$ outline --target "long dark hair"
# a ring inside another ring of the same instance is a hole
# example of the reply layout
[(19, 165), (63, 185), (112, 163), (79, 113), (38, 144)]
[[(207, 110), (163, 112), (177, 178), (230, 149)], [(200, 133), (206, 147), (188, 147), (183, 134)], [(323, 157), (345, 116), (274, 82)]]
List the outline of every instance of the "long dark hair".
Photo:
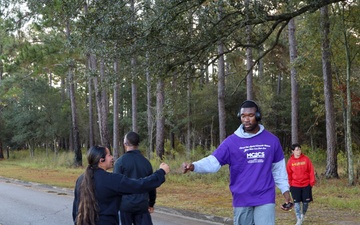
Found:
[(98, 164), (101, 158), (105, 158), (106, 154), (106, 148), (99, 146), (93, 146), (88, 150), (87, 155), (88, 165), (84, 173), (83, 179), (81, 182), (79, 190), (80, 195), (79, 200), (78, 214), (76, 220), (76, 225), (95, 225), (98, 218), (98, 208), (97, 201), (95, 197), (95, 192), (94, 171), (98, 168)]

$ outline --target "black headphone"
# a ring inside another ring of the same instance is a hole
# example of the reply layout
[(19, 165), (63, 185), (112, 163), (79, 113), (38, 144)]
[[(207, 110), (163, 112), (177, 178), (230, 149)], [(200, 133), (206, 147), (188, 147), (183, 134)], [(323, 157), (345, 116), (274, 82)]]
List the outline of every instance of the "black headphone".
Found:
[(251, 100), (247, 100), (242, 103), (241, 104), (239, 110), (237, 114), (238, 119), (241, 119), (241, 113), (240, 113), (242, 106), (246, 103), (252, 103), (254, 104), (256, 109), (255, 116), (256, 121), (261, 121), (261, 115), (259, 106), (256, 104), (257, 103)]

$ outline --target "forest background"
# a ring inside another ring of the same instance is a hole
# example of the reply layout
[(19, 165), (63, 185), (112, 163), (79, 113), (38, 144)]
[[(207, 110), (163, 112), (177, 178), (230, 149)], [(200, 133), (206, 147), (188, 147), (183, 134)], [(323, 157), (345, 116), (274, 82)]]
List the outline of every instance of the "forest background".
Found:
[(355, 185), (360, 174), (359, 137), (359, 89), (359, 12), (359, 1), (320, 0), (296, 1), (263, 1), (249, 0), (239, 1), (223, 0), (211, 1), (161, 0), (127, 1), (43, 0), (0, 0), (0, 158), (10, 158), (12, 151), (29, 150), (30, 157), (34, 157), (36, 148), (43, 148), (56, 154), (61, 151), (74, 152), (74, 160), (71, 166), (83, 166), (83, 150), (94, 144), (108, 145), (116, 158), (122, 154), (122, 136), (131, 129), (140, 134), (146, 147), (144, 154), (149, 158), (172, 158), (182, 156), (188, 159), (208, 154), (240, 125), (237, 115), (241, 102), (247, 99), (255, 100), (261, 108), (262, 122), (266, 128), (278, 136), (286, 153), (292, 143), (298, 142), (316, 152), (323, 152), (326, 156), (326, 166), (323, 173), (326, 178), (338, 178), (338, 153), (346, 157), (346, 173), (349, 185)]

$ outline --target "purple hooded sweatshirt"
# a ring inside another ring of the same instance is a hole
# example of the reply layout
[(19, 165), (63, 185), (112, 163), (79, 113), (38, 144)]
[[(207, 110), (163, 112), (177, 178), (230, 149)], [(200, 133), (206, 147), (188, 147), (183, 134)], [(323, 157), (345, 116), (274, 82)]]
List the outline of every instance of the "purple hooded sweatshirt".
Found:
[(226, 138), (216, 150), (209, 156), (203, 159), (193, 163), (195, 168), (193, 172), (204, 173), (211, 173), (216, 172), (224, 165), (229, 165), (230, 175), (230, 182), (229, 186), (233, 197), (233, 207), (242, 207), (257, 206), (271, 203), (275, 203), (275, 183), (282, 193), (289, 190), (288, 179), (285, 164), (284, 154), (278, 138), (260, 125), (260, 131), (255, 134), (249, 134), (244, 132), (241, 125), (235, 133)]

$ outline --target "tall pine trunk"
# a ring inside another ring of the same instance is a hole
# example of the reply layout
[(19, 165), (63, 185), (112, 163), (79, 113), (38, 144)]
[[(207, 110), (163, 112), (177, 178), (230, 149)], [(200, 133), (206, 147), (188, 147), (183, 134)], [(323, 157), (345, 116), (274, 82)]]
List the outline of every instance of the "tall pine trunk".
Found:
[(88, 110), (89, 116), (88, 114), (89, 119), (88, 124), (89, 130), (88, 128), (89, 141), (88, 143), (90, 148), (92, 146), (95, 144), (94, 137), (94, 126), (93, 107), (93, 82), (91, 74), (92, 73), (91, 68), (91, 62), (90, 55), (88, 55), (87, 60), (88, 62), (87, 67), (89, 75), (88, 82)]
[(187, 124), (186, 128), (187, 132), (186, 137), (186, 158), (189, 159), (191, 151), (191, 131), (192, 127), (191, 118), (191, 114), (192, 110), (191, 105), (191, 82), (190, 78), (191, 74), (191, 67), (189, 67), (189, 71), (187, 73)]
[[(133, 52), (133, 54), (131, 58), (131, 86), (132, 94), (131, 99), (132, 97), (132, 129), (134, 132), (138, 132), (137, 117), (137, 85), (136, 81), (137, 81), (135, 69), (136, 67), (136, 59)], [(135, 0), (131, 0), (131, 9), (132, 13), (131, 22), (133, 24), (135, 24), (135, 13), (136, 15), (135, 6)], [(134, 49), (134, 46), (131, 48)]]
[[(113, 153), (114, 159), (117, 159), (119, 157), (120, 149), (119, 151), (120, 148), (119, 143), (120, 145), (119, 139), (120, 141), (119, 134), (119, 85), (117, 79), (114, 84), (113, 93)], [(118, 67), (119, 65), (117, 60), (115, 60), (114, 65), (114, 72), (117, 77), (119, 77), (119, 69)]]
[[(252, 72), (253, 64), (253, 60), (252, 49), (251, 47), (247, 47), (246, 50), (246, 69), (247, 67), (246, 82), (247, 98), (248, 100), (252, 100), (254, 99), (253, 90), (253, 70)], [(246, 28), (247, 44), (249, 44), (250, 46), (251, 40), (251, 34), (252, 30), (250, 25), (249, 24)], [(249, 0), (245, 0), (245, 7), (247, 12), (249, 12)], [(248, 13), (246, 16), (248, 20)]]
[(100, 61), (100, 69), (101, 87), (102, 85), (101, 92), (101, 99), (102, 103), (101, 112), (101, 117), (103, 126), (102, 127), (102, 144), (110, 149), (111, 147), (111, 143), (110, 139), (108, 122), (109, 106), (108, 93), (106, 88), (105, 73), (105, 61), (103, 56)]
[(80, 138), (77, 117), (77, 108), (75, 95), (73, 68), (70, 67), (68, 72), (69, 86), (70, 99), (71, 105), (72, 125), (72, 138), (73, 148), (75, 155), (75, 160), (74, 165), (77, 166), (82, 166), (82, 156)]
[(351, 70), (351, 65), (350, 52), (348, 44), (347, 37), (346, 33), (344, 32), (345, 45), (346, 51), (346, 86), (347, 99), (346, 118), (346, 146), (348, 162), (348, 183), (349, 185), (353, 185), (355, 184), (354, 177), (354, 166), (353, 159), (352, 140), (352, 132), (351, 125), (352, 117), (351, 113), (352, 111), (351, 90), (350, 86)]
[[(92, 74), (96, 71), (93, 70), (92, 62), (95, 61), (92, 59), (93, 55), (89, 53), (89, 54), (86, 55), (87, 61), (87, 66), (86, 64), (88, 75), (88, 114), (89, 112), (88, 119), (88, 137), (89, 135), (88, 147), (94, 146), (95, 145), (94, 136), (94, 126), (93, 107), (93, 86), (92, 82), (93, 82), (92, 78)], [(84, 13), (87, 14), (88, 12), (88, 6), (86, 2), (84, 5)]]
[(146, 154), (148, 159), (150, 159), (151, 155), (151, 152), (153, 152), (153, 121), (152, 102), (152, 92), (151, 85), (152, 81), (150, 73), (150, 71), (148, 63), (149, 58), (149, 54), (147, 51), (146, 55), (146, 59), (147, 65), (146, 70), (147, 90), (147, 119), (148, 139), (148, 147), (146, 150)]
[(346, 146), (348, 165), (348, 185), (355, 185), (354, 176), (354, 163), (353, 159), (352, 138), (352, 126), (351, 128), (352, 120), (352, 111), (351, 88), (351, 72), (352, 62), (350, 54), (349, 37), (348, 29), (345, 23), (346, 19), (344, 17), (345, 5), (341, 4), (342, 7), (341, 12), (343, 28), (344, 43), (346, 58), (346, 104), (345, 124), (346, 124), (345, 128)]
[[(80, 137), (77, 118), (77, 108), (75, 95), (74, 80), (74, 64), (73, 60), (70, 60), (70, 63), (68, 71), (69, 93), (69, 95), (71, 106), (72, 130), (72, 144), (75, 155), (74, 164), (74, 166), (79, 167), (77, 166), (82, 166), (82, 155), (81, 148)], [(70, 24), (69, 20), (67, 20), (66, 27), (67, 38), (70, 39)]]
[(295, 65), (295, 63), (297, 56), (297, 43), (295, 33), (296, 28), (294, 19), (289, 20), (288, 29), (289, 47), (291, 70), (290, 68), (291, 74), (291, 138), (292, 144), (299, 143), (298, 135), (299, 125), (298, 120), (299, 122), (299, 103), (298, 92), (297, 73)]
[(156, 91), (157, 95), (156, 100), (157, 98), (156, 110), (157, 108), (156, 117), (156, 152), (157, 156), (161, 159), (163, 159), (164, 152), (164, 128), (165, 124), (164, 109), (164, 81), (160, 77), (157, 84), (157, 89)]
[[(108, 127), (107, 121), (108, 113), (108, 105), (107, 94), (104, 83), (105, 83), (105, 69), (104, 60), (102, 57), (100, 65), (100, 83), (97, 76), (93, 77), (97, 107), (97, 111), (99, 124), (100, 138), (101, 145), (108, 147), (110, 150), (110, 143)], [(92, 65), (95, 72), (96, 64), (96, 59), (94, 56), (92, 59)]]
[(332, 77), (332, 73), (330, 57), (331, 56), (329, 36), (330, 30), (330, 24), (328, 12), (328, 7), (324, 5), (320, 10), (321, 17), (320, 18), (321, 25), (322, 45), (322, 62), (324, 85), (325, 108), (326, 116), (326, 128), (327, 150), (327, 158), (325, 176), (328, 178), (338, 178), (337, 165), (336, 137), (335, 118), (333, 98)]
[[(224, 50), (224, 46), (222, 41), (220, 40), (218, 43), (218, 53), (219, 57), (218, 62), (218, 102), (219, 124), (219, 138), (220, 144), (226, 137), (226, 123), (225, 102), (225, 69)], [(218, 15), (219, 22), (222, 18), (222, 3), (221, 0), (219, 4)]]
[(131, 61), (132, 73), (132, 80), (131, 87), (132, 93), (131, 97), (132, 101), (132, 129), (134, 132), (138, 132), (137, 117), (137, 92), (136, 75), (134, 69), (135, 71), (136, 62), (134, 58), (133, 57)]

